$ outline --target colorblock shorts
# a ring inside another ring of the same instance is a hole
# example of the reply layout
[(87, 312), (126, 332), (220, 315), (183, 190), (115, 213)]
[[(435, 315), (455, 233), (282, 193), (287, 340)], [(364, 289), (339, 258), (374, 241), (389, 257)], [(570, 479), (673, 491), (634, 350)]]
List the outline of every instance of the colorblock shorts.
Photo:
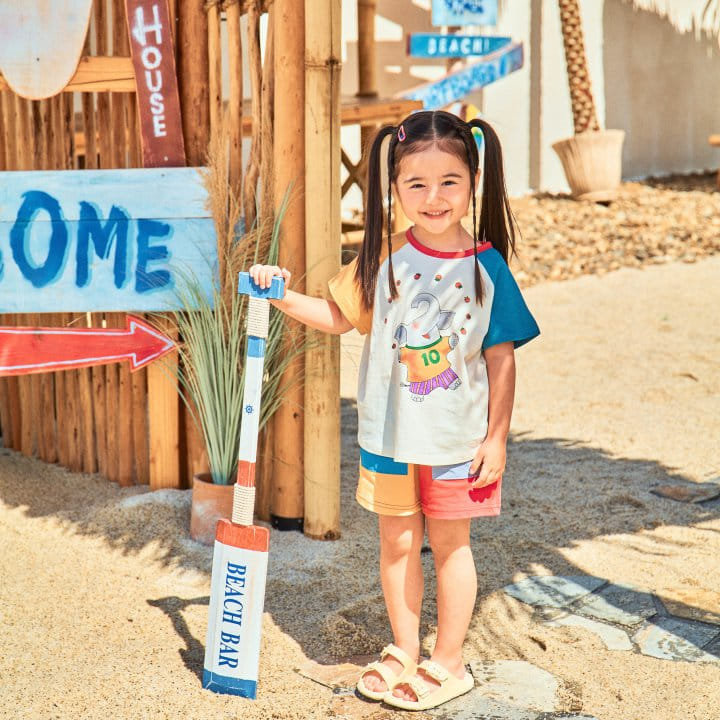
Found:
[(421, 510), (425, 516), (440, 519), (456, 519), (499, 515), (501, 507), (501, 479), (490, 485), (480, 488), (472, 488), (470, 484), (474, 478), (469, 475), (470, 461), (458, 464), (442, 466), (431, 466), (397, 462), (391, 458), (371, 453), (360, 449), (359, 477), (356, 498), (360, 505), (373, 512), (384, 515), (409, 516)]

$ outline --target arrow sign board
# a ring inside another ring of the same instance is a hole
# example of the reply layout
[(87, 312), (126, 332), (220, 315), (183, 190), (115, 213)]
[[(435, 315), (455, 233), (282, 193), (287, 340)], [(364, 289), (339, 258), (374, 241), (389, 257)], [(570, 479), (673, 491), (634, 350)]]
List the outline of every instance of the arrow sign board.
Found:
[(436, 58), (479, 56), (487, 55), (511, 43), (511, 37), (459, 35), (424, 33), (413, 33), (408, 36), (408, 54), (413, 57)]
[(213, 219), (205, 206), (207, 195), (197, 168), (158, 168), (148, 169), (59, 171), (49, 172), (0, 172), (0, 313), (80, 312), (85, 311), (164, 311), (181, 308), (177, 289), (190, 277), (199, 283), (209, 300), (218, 259)]
[(432, 0), (432, 26), (459, 25), (495, 25), (497, 21), (497, 13), (498, 5), (497, 0)]
[(133, 371), (138, 369), (161, 357), (174, 349), (174, 342), (138, 318), (126, 316), (126, 329), (94, 328), (58, 328), (0, 327), (0, 376), (19, 375), (85, 367), (115, 362), (129, 359)]
[(473, 92), (523, 67), (523, 43), (512, 43), (477, 62), (448, 74), (439, 80), (421, 85), (402, 93), (401, 97), (423, 101), (425, 109), (439, 109), (464, 98)]

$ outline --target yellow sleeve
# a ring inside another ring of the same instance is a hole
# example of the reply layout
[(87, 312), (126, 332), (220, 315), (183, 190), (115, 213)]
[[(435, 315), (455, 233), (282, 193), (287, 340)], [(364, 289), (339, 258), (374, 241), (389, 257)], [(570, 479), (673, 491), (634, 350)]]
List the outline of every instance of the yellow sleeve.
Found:
[(339, 307), (345, 318), (362, 334), (366, 334), (370, 331), (372, 320), (372, 307), (368, 311), (363, 307), (360, 288), (355, 278), (355, 271), (357, 264), (357, 258), (350, 263), (343, 267), (340, 272), (329, 280), (329, 290), (332, 297)]

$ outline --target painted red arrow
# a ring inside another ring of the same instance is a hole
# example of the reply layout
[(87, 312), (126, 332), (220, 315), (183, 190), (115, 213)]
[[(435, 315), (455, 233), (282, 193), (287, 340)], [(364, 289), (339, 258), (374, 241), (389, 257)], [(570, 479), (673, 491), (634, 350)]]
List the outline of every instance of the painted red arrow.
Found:
[(0, 327), (0, 376), (19, 375), (85, 367), (129, 359), (133, 372), (175, 349), (174, 342), (138, 318), (126, 316), (126, 329), (94, 328), (66, 328)]

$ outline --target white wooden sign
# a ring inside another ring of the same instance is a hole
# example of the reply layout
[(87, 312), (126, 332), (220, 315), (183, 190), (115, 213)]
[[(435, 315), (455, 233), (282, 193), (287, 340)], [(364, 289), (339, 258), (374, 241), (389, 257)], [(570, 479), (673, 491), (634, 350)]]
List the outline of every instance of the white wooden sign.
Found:
[(216, 237), (212, 218), (206, 207), (206, 193), (197, 168), (159, 168), (151, 169), (9, 172), (0, 172), (0, 312), (164, 311), (180, 307), (178, 290), (189, 276), (201, 284), (209, 299), (217, 263)]

